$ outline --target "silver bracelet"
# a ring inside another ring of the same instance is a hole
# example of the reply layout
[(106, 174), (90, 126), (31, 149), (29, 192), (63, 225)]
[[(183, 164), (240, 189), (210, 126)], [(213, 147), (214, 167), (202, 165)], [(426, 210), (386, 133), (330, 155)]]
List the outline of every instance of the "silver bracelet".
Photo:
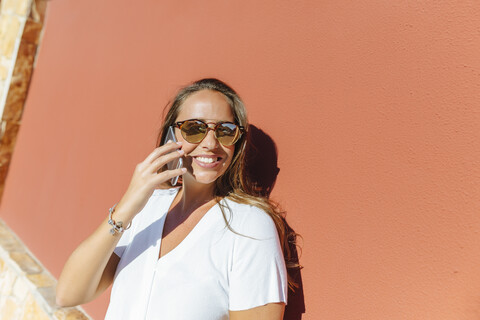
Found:
[(123, 228), (123, 222), (121, 221), (116, 222), (116, 221), (112, 219), (112, 215), (116, 206), (118, 203), (111, 208), (109, 210), (108, 224), (109, 224), (113, 227), (109, 230), (113, 237), (115, 234), (116, 233), (123, 233), (123, 232), (131, 227), (131, 221), (129, 224), (126, 228)]

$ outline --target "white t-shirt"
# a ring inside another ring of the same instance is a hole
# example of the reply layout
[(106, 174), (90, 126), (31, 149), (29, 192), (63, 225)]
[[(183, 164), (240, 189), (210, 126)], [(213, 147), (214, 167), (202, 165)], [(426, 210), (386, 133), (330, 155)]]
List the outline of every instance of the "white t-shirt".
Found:
[(237, 203), (225, 199), (220, 202), (231, 208), (231, 212), (225, 209), (227, 219), (232, 229), (241, 235), (232, 232), (227, 228), (218, 203), (210, 209), (181, 243), (160, 259), (158, 258), (164, 224), (167, 212), (178, 190), (179, 189), (155, 190), (145, 207), (133, 220), (131, 228), (124, 232), (114, 252), (121, 258), (116, 272), (106, 319), (117, 320), (125, 319), (206, 320), (229, 319), (228, 311), (245, 310), (270, 303), (287, 302), (287, 274), (283, 255), (274, 223), (268, 214), (256, 207)]

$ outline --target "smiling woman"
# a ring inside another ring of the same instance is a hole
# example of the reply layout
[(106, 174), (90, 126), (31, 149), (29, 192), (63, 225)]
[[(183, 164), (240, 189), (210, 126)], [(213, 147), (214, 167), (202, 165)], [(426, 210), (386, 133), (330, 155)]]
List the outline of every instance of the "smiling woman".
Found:
[[(201, 90), (190, 95), (188, 99), (183, 103), (177, 116), (177, 123), (183, 123), (176, 130), (176, 135), (178, 140), (183, 142), (182, 150), (185, 151), (185, 166), (188, 172), (182, 176), (185, 182), (192, 179), (200, 183), (209, 184), (215, 182), (227, 169), (231, 164), (235, 148), (235, 144), (227, 145), (222, 144), (216, 136), (216, 130), (209, 130), (211, 125), (216, 126), (226, 122), (233, 123), (234, 119), (233, 112), (224, 95), (218, 91), (206, 90)], [(182, 129), (187, 125), (184, 120), (199, 119), (208, 125), (207, 129), (201, 130), (202, 126), (197, 125), (198, 129), (195, 130), (195, 124), (190, 125), (188, 131)], [(200, 134), (193, 134), (191, 133), (202, 132), (203, 138), (199, 139)], [(194, 135), (194, 141), (187, 138)], [(233, 131), (235, 137), (237, 131)], [(181, 134), (180, 132), (186, 132), (186, 134)]]
[[(126, 193), (117, 205), (110, 210), (110, 216), (74, 251), (64, 267), (57, 289), (57, 303), (64, 306), (80, 304), (92, 300), (114, 282), (106, 319), (282, 319), (287, 297), (288, 236), (282, 215), (268, 199), (257, 196), (243, 173), (248, 126), (244, 105), (233, 89), (217, 79), (204, 79), (182, 88), (169, 108), (158, 139), (158, 146), (145, 160), (138, 164)], [(166, 164), (181, 157), (184, 168), (168, 170)], [(169, 141), (161, 144), (170, 129), (175, 127), (175, 136), (178, 142)], [(171, 178), (182, 174), (181, 186), (169, 185)]]

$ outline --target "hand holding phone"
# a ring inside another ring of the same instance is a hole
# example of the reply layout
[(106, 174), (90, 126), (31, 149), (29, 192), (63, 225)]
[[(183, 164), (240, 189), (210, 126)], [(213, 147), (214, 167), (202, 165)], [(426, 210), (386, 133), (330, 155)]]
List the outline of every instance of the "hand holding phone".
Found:
[[(178, 158), (168, 163), (167, 164), (167, 169), (170, 170), (178, 169), (182, 167), (183, 166), (183, 162), (182, 158)], [(169, 141), (177, 142), (173, 126), (169, 126), (167, 133), (163, 142), (163, 144), (165, 144)], [(174, 187), (177, 183), (178, 179), (179, 175), (171, 179), (171, 183)]]

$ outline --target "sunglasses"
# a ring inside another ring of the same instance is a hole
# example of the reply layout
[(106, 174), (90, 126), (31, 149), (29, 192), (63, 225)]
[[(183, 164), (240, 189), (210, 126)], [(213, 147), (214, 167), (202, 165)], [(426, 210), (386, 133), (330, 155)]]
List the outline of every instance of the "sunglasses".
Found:
[[(209, 130), (213, 130), (216, 138), (222, 145), (227, 146), (234, 145), (246, 130), (243, 126), (239, 126), (234, 123), (230, 122), (207, 123), (201, 120), (195, 119), (191, 119), (183, 121), (177, 122), (172, 126), (180, 129), (183, 137), (187, 142), (195, 144), (201, 142), (207, 134)], [(210, 124), (216, 125), (213, 128), (208, 125)]]

